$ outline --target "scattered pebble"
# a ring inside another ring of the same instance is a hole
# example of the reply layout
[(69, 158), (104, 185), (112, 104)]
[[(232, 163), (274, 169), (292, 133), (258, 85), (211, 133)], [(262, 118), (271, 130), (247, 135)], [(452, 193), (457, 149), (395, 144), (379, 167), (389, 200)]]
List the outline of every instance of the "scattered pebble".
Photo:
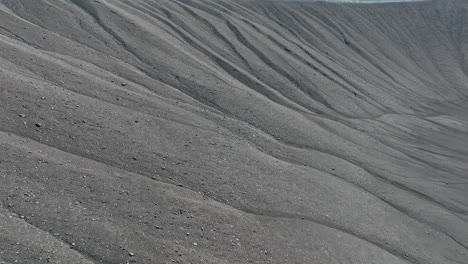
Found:
[(38, 128), (41, 128), (42, 126), (42, 124), (41, 123), (37, 123), (34, 125)]

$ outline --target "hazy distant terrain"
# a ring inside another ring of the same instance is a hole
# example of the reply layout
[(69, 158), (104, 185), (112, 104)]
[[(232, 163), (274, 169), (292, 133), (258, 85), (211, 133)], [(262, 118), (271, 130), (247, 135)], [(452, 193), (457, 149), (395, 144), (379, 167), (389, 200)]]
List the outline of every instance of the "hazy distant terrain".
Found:
[(424, 1), (422, 0), (304, 0), (307, 1), (313, 1), (332, 2), (337, 2), (356, 3), (372, 3), (389, 2), (409, 2), (420, 1)]
[(465, 264), (468, 257), (468, 29), (468, 2), (455, 0), (378, 4), (342, 4), (321, 2), (221, 0), (0, 0), (0, 263), (279, 263)]
[[(409, 2), (420, 1), (424, 1), (422, 0), (323, 0), (321, 1), (330, 2), (340, 2), (357, 3), (371, 3), (388, 2)], [(313, 0), (308, 0), (311, 1), (315, 1)]]

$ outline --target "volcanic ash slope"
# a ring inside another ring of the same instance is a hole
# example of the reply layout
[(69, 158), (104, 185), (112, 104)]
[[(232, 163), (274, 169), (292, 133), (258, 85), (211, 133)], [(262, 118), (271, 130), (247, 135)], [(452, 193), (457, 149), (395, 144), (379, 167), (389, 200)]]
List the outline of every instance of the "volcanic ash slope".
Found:
[(0, 0), (0, 263), (284, 263), (467, 264), (468, 254), (468, 7), (466, 1), (436, 1), (384, 4), (350, 4), (272, 1), (201, 0)]

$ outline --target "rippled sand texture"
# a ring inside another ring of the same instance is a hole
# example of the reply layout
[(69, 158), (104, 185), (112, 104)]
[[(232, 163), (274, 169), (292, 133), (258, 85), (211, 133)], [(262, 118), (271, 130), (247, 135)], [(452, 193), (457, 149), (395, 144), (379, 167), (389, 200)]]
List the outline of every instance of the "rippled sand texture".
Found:
[(438, 1), (385, 4), (351, 4), (231, 0), (0, 0), (0, 263), (279, 263), (466, 264), (468, 257), (468, 7), (467, 1)]

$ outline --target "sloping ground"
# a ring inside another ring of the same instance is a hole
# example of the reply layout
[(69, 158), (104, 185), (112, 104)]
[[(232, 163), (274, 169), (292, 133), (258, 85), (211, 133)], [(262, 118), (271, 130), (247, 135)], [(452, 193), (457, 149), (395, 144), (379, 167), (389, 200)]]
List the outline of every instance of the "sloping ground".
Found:
[(423, 264), (468, 263), (468, 69), (468, 6), (464, 0), (366, 5), (269, 1), (200, 0), (0, 0), (0, 263), (382, 263), (418, 263)]

